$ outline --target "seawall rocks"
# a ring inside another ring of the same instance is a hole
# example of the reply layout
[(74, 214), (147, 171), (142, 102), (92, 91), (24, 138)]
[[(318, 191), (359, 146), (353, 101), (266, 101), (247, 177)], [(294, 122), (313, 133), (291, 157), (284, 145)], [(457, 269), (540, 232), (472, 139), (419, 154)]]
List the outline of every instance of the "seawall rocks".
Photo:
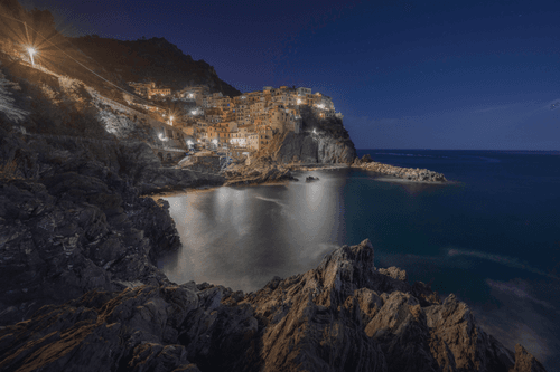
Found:
[(447, 181), (444, 174), (424, 169), (400, 168), (402, 167), (372, 161), (368, 154), (363, 156), (362, 160), (356, 158), (352, 164), (351, 167), (388, 175), (395, 178), (419, 182), (438, 182), (442, 183)]

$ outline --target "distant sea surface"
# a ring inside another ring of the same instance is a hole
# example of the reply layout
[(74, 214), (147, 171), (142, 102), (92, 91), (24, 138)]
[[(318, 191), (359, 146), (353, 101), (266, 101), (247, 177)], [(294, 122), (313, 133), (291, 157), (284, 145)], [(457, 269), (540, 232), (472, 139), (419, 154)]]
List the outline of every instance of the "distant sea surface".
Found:
[[(198, 191), (167, 197), (184, 246), (178, 254), (163, 258), (159, 263), (171, 280), (181, 284), (190, 280), (219, 284), (248, 292), (257, 290), (276, 275), (284, 278), (316, 267), (323, 257), (339, 246), (357, 244), (368, 237), (375, 247), (375, 262), (378, 267), (398, 266), (406, 270), (410, 281), (432, 282), (432, 288), (442, 296), (454, 293), (471, 308), (482, 327), (511, 349), (519, 342), (544, 363), (548, 371), (560, 371), (560, 247), (560, 152), (385, 150), (358, 150), (358, 157), (368, 152), (375, 161), (411, 168), (427, 169), (443, 173), (451, 182), (447, 184), (420, 184), (395, 181), (374, 173), (358, 170), (314, 171), (297, 173), (300, 182)], [(309, 174), (318, 177), (319, 181), (306, 184), (305, 179)]]

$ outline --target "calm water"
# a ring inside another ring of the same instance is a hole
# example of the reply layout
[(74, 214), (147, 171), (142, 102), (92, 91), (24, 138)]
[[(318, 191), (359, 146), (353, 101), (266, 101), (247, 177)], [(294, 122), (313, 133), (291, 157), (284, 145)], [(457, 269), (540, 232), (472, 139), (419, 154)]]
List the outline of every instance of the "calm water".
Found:
[[(369, 237), (375, 248), (376, 266), (396, 266), (406, 269), (411, 280), (432, 281), (432, 288), (443, 295), (454, 293), (471, 307), (483, 328), (511, 348), (518, 341), (540, 359), (550, 371), (560, 371), (560, 268), (560, 153), (467, 151), (364, 150), (357, 154), (370, 153), (376, 161), (415, 168), (426, 168), (443, 173), (455, 183), (443, 185), (417, 184), (385, 181), (375, 174), (358, 170), (313, 171), (299, 174), (300, 182), (239, 188), (222, 188), (167, 197), (185, 248), (175, 256), (165, 258), (160, 263), (172, 281), (182, 283), (191, 280), (220, 284), (248, 292), (258, 289), (276, 275), (285, 277), (314, 268), (327, 253), (344, 244), (353, 245)], [(302, 182), (308, 174), (321, 178), (317, 183)]]

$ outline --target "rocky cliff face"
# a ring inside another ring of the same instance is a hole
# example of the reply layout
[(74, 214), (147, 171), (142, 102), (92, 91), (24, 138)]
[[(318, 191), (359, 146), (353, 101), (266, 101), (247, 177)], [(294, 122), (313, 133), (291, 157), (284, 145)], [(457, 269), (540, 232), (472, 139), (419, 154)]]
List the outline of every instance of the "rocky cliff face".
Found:
[(0, 293), (0, 325), (24, 319), (44, 304), (61, 303), (80, 296), (88, 290), (99, 289), (110, 291), (123, 289), (123, 282), (132, 282), (157, 284), (168, 281), (154, 266), (159, 253), (180, 248), (180, 241), (173, 221), (169, 216), (166, 203), (140, 197), (141, 193), (164, 190), (169, 186), (180, 188), (209, 183), (191, 172), (172, 169), (161, 169), (159, 160), (144, 142), (80, 141), (42, 136), (23, 136), (7, 132), (0, 128)]
[(279, 162), (287, 163), (293, 161), (300, 161), (306, 163), (342, 163), (351, 164), (356, 157), (356, 151), (353, 143), (340, 118), (336, 117), (321, 118), (307, 106), (300, 106), (300, 112), (302, 119), (302, 124), (301, 133), (297, 134), (293, 132), (287, 133), (273, 141), (270, 152), (272, 160)]
[(373, 247), (366, 239), (361, 245), (340, 248), (327, 256), (316, 269), (285, 279), (275, 278), (258, 292), (245, 295), (220, 286), (187, 284), (178, 286), (168, 284), (131, 286), (119, 292), (93, 291), (63, 305), (42, 307), (29, 321), (0, 328), (0, 371), (19, 371), (30, 370), (53, 371), (68, 370), (93, 371), (103, 370), (160, 371), (428, 371), (544, 371), (544, 367), (518, 344), (514, 354), (477, 326), (469, 307), (451, 295), (441, 302), (437, 294), (421, 283), (408, 284), (406, 272), (397, 268), (377, 269), (373, 266)]
[(335, 138), (329, 134), (325, 133), (318, 134), (306, 133), (295, 134), (294, 132), (290, 132), (282, 138), (281, 142), (278, 148), (273, 152), (272, 159), (279, 162), (287, 163), (293, 161), (301, 161), (305, 163), (352, 163), (356, 155), (354, 145), (349, 138), (345, 139)]

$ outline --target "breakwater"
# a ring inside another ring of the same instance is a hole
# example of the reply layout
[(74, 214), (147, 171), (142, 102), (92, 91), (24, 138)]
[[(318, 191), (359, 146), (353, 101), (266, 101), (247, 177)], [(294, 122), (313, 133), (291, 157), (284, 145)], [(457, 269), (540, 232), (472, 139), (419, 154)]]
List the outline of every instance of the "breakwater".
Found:
[(356, 158), (350, 167), (388, 175), (395, 178), (400, 179), (418, 182), (448, 182), (444, 174), (428, 170), (429, 169), (420, 169), (404, 168), (388, 164), (373, 161), (368, 153), (361, 158), (363, 159)]

